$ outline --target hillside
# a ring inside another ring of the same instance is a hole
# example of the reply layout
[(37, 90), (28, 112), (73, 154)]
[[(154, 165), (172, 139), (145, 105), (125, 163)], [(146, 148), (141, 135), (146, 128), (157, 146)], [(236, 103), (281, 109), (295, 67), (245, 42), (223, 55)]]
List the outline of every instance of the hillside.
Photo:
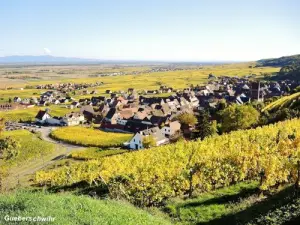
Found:
[(287, 108), (292, 109), (296, 109), (300, 110), (300, 91), (289, 96), (285, 96), (271, 103), (265, 107), (262, 111), (266, 111), (273, 112), (277, 110)]
[(285, 79), (296, 80), (300, 80), (300, 61), (298, 62), (296, 62), (293, 64), (282, 67), (279, 73), (277, 78), (282, 79), (282, 80)]
[(270, 78), (273, 80), (284, 80), (288, 79), (293, 80), (300, 80), (300, 54), (298, 55), (286, 56), (278, 58), (266, 59), (258, 60), (257, 63), (256, 67), (264, 67), (268, 66), (273, 67), (281, 67), (280, 71), (274, 76)]
[(296, 55), (288, 56), (279, 57), (281, 58), (262, 59), (257, 61), (257, 66), (264, 66), (281, 67), (288, 66), (293, 64), (298, 63), (300, 62), (300, 54)]
[[(127, 203), (109, 200), (98, 200), (88, 197), (69, 195), (65, 194), (59, 195), (40, 193), (21, 192), (17, 193), (0, 195), (0, 224), (17, 224), (14, 222), (6, 222), (4, 219), (7, 215), (11, 217), (17, 216), (28, 217), (46, 217), (50, 216), (55, 218), (54, 222), (48, 222), (57, 225), (91, 224), (112, 225), (120, 225), (118, 224), (133, 225), (137, 224), (142, 225), (166, 225), (171, 223), (159, 217), (152, 216), (145, 211), (138, 209)], [(18, 224), (32, 224), (29, 222), (18, 222)], [(35, 223), (39, 225), (43, 223)]]
[[(300, 144), (300, 120), (295, 119), (255, 129), (232, 132), (224, 135), (208, 138), (202, 141), (180, 142), (147, 150), (132, 152), (105, 158), (99, 161), (90, 161), (72, 166), (46, 171), (39, 171), (36, 175), (36, 183), (40, 185), (58, 186), (75, 184), (79, 182), (84, 181), (90, 184), (103, 181), (108, 185), (113, 196), (118, 198), (124, 196), (133, 203), (139, 205), (159, 205), (169, 198), (174, 196), (191, 195), (193, 191), (198, 192), (205, 192), (230, 185), (233, 183), (245, 180), (255, 180), (259, 179), (261, 172), (266, 171), (259, 188), (263, 190), (268, 190), (278, 183), (287, 182), (295, 183), (295, 170), (291, 170), (295, 165)], [(290, 161), (286, 160), (288, 154)], [(195, 171), (191, 174), (190, 170)]]

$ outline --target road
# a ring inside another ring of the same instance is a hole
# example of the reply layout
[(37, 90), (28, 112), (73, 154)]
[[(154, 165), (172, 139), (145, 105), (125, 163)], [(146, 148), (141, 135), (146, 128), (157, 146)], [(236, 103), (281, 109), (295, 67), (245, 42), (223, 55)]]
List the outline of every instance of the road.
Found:
[(53, 164), (58, 160), (65, 158), (71, 153), (78, 150), (83, 148), (83, 147), (70, 144), (59, 141), (53, 139), (49, 136), (52, 130), (57, 128), (53, 127), (29, 127), (22, 124), (26, 129), (31, 130), (35, 130), (41, 132), (41, 138), (46, 141), (55, 144), (56, 148), (54, 152), (50, 154), (37, 159), (32, 160), (21, 165), (16, 168), (11, 169), (10, 173), (6, 183), (6, 189), (10, 189), (19, 185), (24, 186), (28, 185), (30, 177), (37, 171), (49, 166), (49, 165)]

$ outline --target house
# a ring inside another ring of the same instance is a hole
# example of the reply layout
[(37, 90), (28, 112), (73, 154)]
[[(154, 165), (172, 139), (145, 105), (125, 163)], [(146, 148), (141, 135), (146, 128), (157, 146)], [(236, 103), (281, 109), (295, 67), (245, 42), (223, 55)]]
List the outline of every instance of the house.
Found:
[(21, 103), (22, 104), (26, 105), (30, 104), (30, 99), (28, 98), (26, 98), (22, 100)]
[(47, 102), (43, 100), (42, 100), (37, 104), (40, 106), (46, 106)]
[(169, 140), (162, 134), (161, 130), (157, 127), (153, 127), (136, 133), (132, 139), (127, 143), (126, 143), (130, 149), (142, 149), (144, 148), (143, 143), (143, 139), (146, 137), (152, 136), (155, 141), (156, 145), (157, 146), (168, 143)]
[(214, 75), (212, 74), (209, 74), (208, 79), (209, 80), (214, 80), (218, 78)]
[(51, 117), (47, 110), (43, 111), (44, 110), (40, 110), (36, 116), (35, 119), (37, 123), (42, 123), (42, 124), (46, 123), (47, 119), (51, 118)]
[(84, 115), (80, 113), (76, 112), (72, 112), (70, 113), (65, 115), (62, 119), (62, 123), (67, 125), (68, 126), (72, 126), (82, 124), (85, 120)]
[(119, 112), (117, 120), (117, 123), (121, 125), (125, 126), (128, 120), (132, 117), (133, 117), (134, 113), (135, 112), (131, 109), (125, 109), (127, 110), (123, 110)]
[(83, 90), (83, 95), (87, 95), (90, 94), (89, 90)]
[(19, 97), (14, 97), (13, 101), (16, 103), (19, 103), (23, 100)]
[(53, 99), (52, 102), (52, 103), (56, 105), (60, 103), (61, 102), (57, 99)]
[(146, 117), (147, 117), (148, 114), (145, 112), (139, 112), (139, 111), (135, 113), (133, 117), (134, 119), (138, 120), (142, 120)]
[(35, 118), (36, 123), (52, 125), (60, 125), (61, 123), (60, 119), (56, 118), (52, 118), (50, 114), (49, 115), (49, 111), (47, 108), (45, 111), (41, 110), (38, 112)]
[(149, 90), (145, 93), (150, 94), (157, 94), (157, 91), (155, 90)]
[(60, 103), (63, 104), (70, 102), (69, 101), (69, 100), (65, 98), (66, 99), (60, 99)]
[(95, 90), (94, 90), (89, 93), (91, 94), (95, 94), (99, 93)]
[(31, 97), (30, 99), (30, 103), (33, 104), (38, 104), (38, 101), (36, 97)]
[(128, 88), (128, 93), (132, 93), (136, 90), (134, 88)]
[(105, 117), (105, 121), (110, 122), (112, 124), (116, 124), (117, 122), (118, 114), (116, 108), (110, 108), (108, 112)]
[(95, 112), (92, 106), (88, 105), (86, 106), (81, 107), (80, 112), (84, 117), (86, 121), (92, 122), (95, 115)]
[(178, 121), (172, 121), (174, 122), (170, 122), (168, 125), (167, 123), (164, 127), (163, 126), (161, 130), (163, 135), (166, 135), (164, 136), (169, 137), (175, 134), (176, 132), (180, 131), (181, 125)]
[(79, 102), (75, 102), (77, 101), (73, 102), (72, 101), (71, 106), (74, 108), (78, 108), (80, 106)]
[(94, 105), (98, 104), (96, 103), (105, 102), (106, 101), (106, 97), (102, 96), (94, 97), (94, 95), (91, 99), (91, 101), (93, 104)]

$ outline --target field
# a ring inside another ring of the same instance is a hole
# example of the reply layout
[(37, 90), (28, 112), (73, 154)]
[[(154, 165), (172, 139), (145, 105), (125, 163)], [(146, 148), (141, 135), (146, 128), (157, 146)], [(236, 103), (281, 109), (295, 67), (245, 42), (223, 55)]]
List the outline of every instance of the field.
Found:
[(90, 147), (98, 147), (102, 148), (107, 147), (116, 147), (120, 146), (125, 142), (129, 140), (132, 136), (131, 134), (115, 133), (110, 133), (90, 128), (81, 127), (77, 126), (78, 127), (69, 127), (59, 128), (53, 131), (52, 130), (51, 137), (52, 137), (58, 140), (61, 140), (68, 143), (85, 146)]
[[(55, 218), (54, 222), (43, 222), (47, 224), (64, 225), (87, 224), (116, 225), (122, 224), (135, 225), (163, 225), (172, 224), (168, 221), (158, 216), (153, 216), (149, 213), (140, 209), (138, 209), (127, 203), (108, 200), (99, 200), (88, 197), (67, 195), (67, 194), (56, 195), (43, 193), (38, 193), (22, 192), (3, 195), (0, 195), (0, 224), (16, 224), (16, 222), (7, 222), (4, 220), (5, 216), (16, 217), (16, 216), (29, 217), (46, 217), (50, 216)], [(28, 224), (31, 222), (18, 222), (18, 224)]]
[[(224, 75), (231, 76), (243, 76), (252, 74), (256, 74), (259, 78), (265, 74), (272, 74), (278, 72), (280, 68), (276, 67), (269, 67), (249, 68), (255, 64), (253, 63), (242, 63), (238, 64), (217, 65), (201, 66), (180, 66), (184, 70), (147, 73), (143, 73), (141, 72), (149, 68), (149, 66), (131, 67), (120, 66), (119, 68), (104, 68), (100, 66), (69, 66), (65, 68), (64, 66), (44, 66), (43, 69), (48, 69), (49, 72), (40, 73), (38, 67), (29, 67), (27, 72), (24, 74), (31, 74), (41, 78), (37, 80), (20, 80), (20, 84), (16, 84), (17, 82), (9, 86), (17, 89), (13, 90), (9, 90), (11, 95), (6, 94), (9, 92), (0, 92), (0, 98), (7, 98), (18, 94), (22, 96), (31, 96), (35, 93), (40, 93), (41, 90), (33, 89), (26, 89), (21, 92), (20, 88), (27, 85), (32, 86), (40, 84), (68, 82), (83, 83), (92, 83), (98, 81), (104, 82), (105, 84), (95, 89), (97, 89), (101, 95), (108, 89), (115, 91), (127, 89), (133, 87), (140, 90), (147, 89), (157, 89), (161, 83), (176, 88), (184, 88), (191, 84), (198, 84), (206, 82), (209, 74), (212, 73), (218, 76)], [(124, 72), (128, 72), (128, 75), (107, 76), (101, 77), (90, 77), (89, 75), (102, 73), (107, 71)], [(2, 77), (8, 77), (14, 75), (6, 75), (5, 69), (3, 68)], [(135, 75), (130, 73), (134, 71), (138, 71), (142, 73)], [(9, 70), (22, 70), (22, 68), (10, 68)], [(67, 72), (64, 74), (56, 74), (63, 71)], [(7, 87), (4, 82), (0, 85)]]

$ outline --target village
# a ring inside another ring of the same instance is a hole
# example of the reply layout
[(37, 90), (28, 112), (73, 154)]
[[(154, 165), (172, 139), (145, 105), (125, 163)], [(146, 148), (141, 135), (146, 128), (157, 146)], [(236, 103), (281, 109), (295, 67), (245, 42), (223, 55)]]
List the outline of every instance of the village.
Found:
[[(157, 146), (168, 143), (181, 133), (186, 134), (190, 133), (194, 127), (179, 123), (178, 116), (184, 113), (195, 114), (201, 110), (217, 110), (222, 101), (229, 103), (244, 104), (254, 101), (262, 102), (273, 97), (280, 96), (289, 95), (289, 91), (300, 85), (297, 81), (263, 82), (255, 81), (248, 76), (243, 78), (223, 76), (217, 77), (210, 73), (207, 85), (192, 85), (182, 90), (176, 90), (163, 84), (156, 90), (137, 90), (130, 88), (126, 91), (117, 91), (105, 90), (105, 96), (98, 96), (96, 91), (88, 91), (87, 88), (96, 87), (103, 84), (102, 82), (97, 82), (93, 84), (77, 84), (69, 83), (41, 85), (36, 86), (37, 89), (48, 89), (38, 98), (28, 98), (22, 99), (16, 95), (9, 103), (0, 104), (1, 111), (28, 108), (36, 106), (42, 106), (61, 105), (70, 109), (70, 112), (61, 117), (51, 117), (51, 109), (40, 110), (35, 117), (35, 121), (38, 126), (74, 126), (82, 124), (98, 124), (100, 129), (109, 132), (113, 132), (130, 133), (134, 134), (133, 138), (124, 144), (126, 148), (135, 149), (143, 149), (143, 138), (150, 136), (154, 138)], [(91, 94), (91, 98), (74, 99), (71, 94), (75, 92), (79, 93), (83, 95)], [(166, 97), (157, 97), (156, 94), (166, 93), (170, 95)]]

